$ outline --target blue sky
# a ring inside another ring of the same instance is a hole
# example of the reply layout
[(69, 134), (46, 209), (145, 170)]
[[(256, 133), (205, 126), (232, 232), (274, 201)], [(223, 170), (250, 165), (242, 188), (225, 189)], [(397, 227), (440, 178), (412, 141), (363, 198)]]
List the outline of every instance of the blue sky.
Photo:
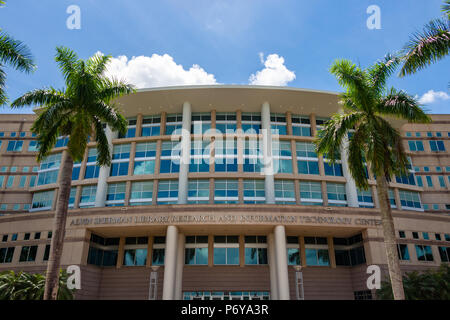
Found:
[[(342, 90), (328, 70), (335, 58), (346, 58), (366, 67), (390, 52), (401, 49), (413, 32), (440, 15), (441, 0), (338, 0), (278, 1), (260, 0), (168, 0), (164, 1), (122, 0), (26, 0), (16, 1), (8, 0), (6, 6), (0, 9), (0, 28), (30, 46), (38, 68), (34, 74), (27, 75), (8, 69), (7, 91), (11, 100), (32, 89), (50, 86), (63, 89), (63, 80), (54, 61), (55, 47), (61, 45), (74, 49), (82, 59), (99, 52), (114, 56), (111, 74), (122, 76), (142, 87), (184, 84), (217, 83), (228, 84), (270, 84), (333, 91)], [(403, 79), (393, 77), (389, 84), (427, 101), (426, 109), (433, 113), (449, 113), (450, 95), (447, 85), (450, 80), (450, 57), (418, 73)], [(69, 5), (78, 5), (81, 11), (81, 30), (71, 30), (66, 27), (66, 20), (71, 15), (65, 12)], [(366, 11), (371, 4), (381, 8), (381, 30), (369, 30), (365, 23), (370, 16)], [(0, 113), (11, 113), (10, 107), (2, 107)], [(29, 108), (19, 112), (30, 112)]]

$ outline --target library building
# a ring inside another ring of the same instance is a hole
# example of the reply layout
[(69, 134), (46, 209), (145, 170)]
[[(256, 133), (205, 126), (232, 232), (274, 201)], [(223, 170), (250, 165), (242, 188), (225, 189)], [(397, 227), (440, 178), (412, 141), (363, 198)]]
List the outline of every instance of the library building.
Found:
[[(76, 291), (75, 299), (204, 300), (245, 300), (376, 299), (376, 292), (367, 288), (367, 265), (379, 265), (384, 278), (388, 274), (380, 212), (374, 176), (369, 167), (365, 170), (371, 186), (366, 190), (358, 189), (348, 170), (346, 140), (341, 147), (340, 160), (334, 163), (315, 152), (314, 137), (332, 115), (341, 111), (338, 93), (284, 87), (225, 85), (206, 85), (143, 89), (117, 100), (116, 104), (128, 121), (128, 130), (123, 136), (105, 126), (112, 157), (111, 166), (97, 166), (96, 142), (90, 140), (82, 162), (74, 163), (68, 215), (61, 267), (76, 265), (81, 269), (81, 289)], [(59, 137), (51, 154), (40, 163), (36, 161), (37, 140), (31, 129), (36, 114), (0, 114), (0, 271), (8, 270), (45, 273), (49, 255), (56, 201), (60, 186), (60, 166), (67, 155), (68, 137)], [(389, 196), (396, 232), (401, 269), (405, 272), (434, 269), (450, 260), (450, 115), (431, 114), (432, 123), (412, 124), (398, 120), (390, 121), (401, 133), (410, 162), (408, 176), (392, 176), (389, 183)]]

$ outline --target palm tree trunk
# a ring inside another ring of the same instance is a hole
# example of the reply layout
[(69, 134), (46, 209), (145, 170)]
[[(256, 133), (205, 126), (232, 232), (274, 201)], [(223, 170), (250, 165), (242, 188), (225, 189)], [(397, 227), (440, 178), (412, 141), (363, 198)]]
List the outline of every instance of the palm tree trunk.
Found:
[(44, 296), (44, 300), (57, 300), (59, 279), (59, 272), (64, 241), (68, 207), (69, 203), (73, 165), (73, 160), (69, 153), (65, 151), (66, 154), (63, 160), (59, 185), (60, 187), (56, 205), (56, 210), (54, 220), (52, 237), (49, 258), (47, 267), (45, 287)]
[(388, 186), (386, 178), (384, 175), (377, 175), (376, 179), (377, 185), (377, 192), (379, 200), (382, 222), (385, 246), (388, 263), (389, 274), (392, 286), (393, 295), (395, 300), (404, 300), (405, 298), (402, 277), (397, 249), (397, 244), (392, 214), (390, 204), (388, 197)]

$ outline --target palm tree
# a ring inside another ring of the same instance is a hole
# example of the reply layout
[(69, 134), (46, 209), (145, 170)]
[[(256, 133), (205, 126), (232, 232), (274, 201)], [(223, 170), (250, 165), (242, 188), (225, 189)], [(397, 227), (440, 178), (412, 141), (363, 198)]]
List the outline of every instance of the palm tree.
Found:
[[(8, 99), (5, 91), (6, 81), (6, 74), (3, 68), (5, 65), (9, 65), (15, 69), (27, 73), (32, 72), (35, 68), (30, 51), (27, 46), (20, 41), (14, 39), (6, 33), (0, 29), (0, 106), (8, 102)], [(4, 2), (5, 1), (0, 1), (0, 7)]]
[(58, 269), (59, 271), (64, 238), (72, 176), (73, 162), (82, 160), (89, 136), (95, 136), (98, 154), (97, 161), (99, 166), (110, 165), (111, 159), (108, 141), (103, 128), (103, 123), (122, 133), (126, 133), (127, 121), (112, 102), (116, 98), (134, 92), (133, 86), (114, 79), (109, 79), (103, 76), (111, 56), (95, 55), (86, 60), (79, 59), (73, 51), (64, 47), (58, 47), (55, 59), (64, 76), (66, 87), (63, 91), (52, 88), (38, 89), (28, 92), (13, 102), (11, 107), (20, 107), (30, 105), (43, 106), (37, 110), (38, 115), (32, 127), (32, 131), (37, 134), (39, 149), (37, 159), (38, 163), (48, 156), (55, 144), (57, 137), (62, 136), (69, 136), (66, 154), (62, 161), (59, 193), (56, 205), (50, 256), (48, 263), (44, 299), (56, 299), (58, 288)]
[[(17, 273), (11, 270), (0, 273), (0, 300), (42, 300), (44, 295), (45, 279), (44, 275), (37, 273), (28, 273), (21, 271)], [(68, 275), (66, 271), (60, 270), (58, 294), (57, 296), (58, 300), (72, 300), (74, 289), (68, 289), (66, 284), (67, 284)]]
[[(405, 296), (407, 300), (450, 300), (450, 265), (443, 263), (439, 269), (434, 270), (430, 269), (420, 273), (416, 271), (410, 272), (403, 276), (403, 281), (405, 292)], [(385, 300), (392, 299), (392, 291), (390, 281), (383, 281), (381, 287), (377, 292), (377, 298)]]
[(347, 90), (339, 96), (344, 111), (333, 115), (331, 119), (320, 132), (315, 142), (318, 154), (326, 154), (333, 163), (338, 159), (340, 146), (349, 135), (349, 130), (355, 130), (349, 139), (348, 154), (349, 170), (358, 188), (365, 189), (369, 187), (365, 171), (365, 161), (368, 164), (376, 177), (377, 191), (379, 201), (390, 277), (393, 284), (393, 294), (396, 299), (404, 299), (401, 273), (397, 254), (396, 241), (390, 203), (388, 199), (388, 179), (394, 175), (405, 175), (408, 162), (399, 132), (387, 121), (388, 117), (405, 119), (411, 122), (429, 122), (429, 118), (419, 106), (416, 100), (402, 91), (398, 91), (393, 88), (387, 89), (386, 83), (388, 78), (394, 71), (399, 62), (398, 58), (388, 55), (383, 60), (366, 69), (362, 69), (348, 60), (336, 60), (329, 71), (335, 75), (340, 85)]
[(449, 54), (450, 46), (450, 0), (446, 0), (442, 6), (442, 12), (444, 13), (444, 17), (430, 21), (427, 25), (425, 25), (422, 32), (417, 32), (412, 36), (410, 40), (403, 49), (403, 55), (404, 63), (401, 69), (400, 74), (401, 77), (415, 73), (423, 68), (444, 58)]

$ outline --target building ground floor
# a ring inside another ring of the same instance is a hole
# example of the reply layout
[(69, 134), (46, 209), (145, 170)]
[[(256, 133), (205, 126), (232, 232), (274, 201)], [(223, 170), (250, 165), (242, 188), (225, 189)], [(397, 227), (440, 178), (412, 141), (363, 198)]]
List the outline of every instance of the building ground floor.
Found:
[[(387, 264), (379, 212), (373, 209), (355, 208), (335, 208), (328, 210), (313, 207), (264, 205), (258, 206), (186, 206), (162, 206), (149, 212), (144, 206), (125, 210), (121, 208), (99, 208), (71, 210), (69, 214), (62, 259), (63, 267), (78, 265), (81, 271), (81, 289), (76, 292), (76, 299), (145, 299), (228, 300), (308, 299), (375, 299), (375, 292), (367, 288), (367, 265), (379, 265), (385, 278), (387, 274)], [(436, 268), (442, 263), (448, 263), (450, 252), (450, 217), (420, 212), (393, 212), (402, 271), (406, 272)], [(52, 233), (53, 212), (38, 213), (0, 217), (0, 271), (7, 270), (45, 272)]]

